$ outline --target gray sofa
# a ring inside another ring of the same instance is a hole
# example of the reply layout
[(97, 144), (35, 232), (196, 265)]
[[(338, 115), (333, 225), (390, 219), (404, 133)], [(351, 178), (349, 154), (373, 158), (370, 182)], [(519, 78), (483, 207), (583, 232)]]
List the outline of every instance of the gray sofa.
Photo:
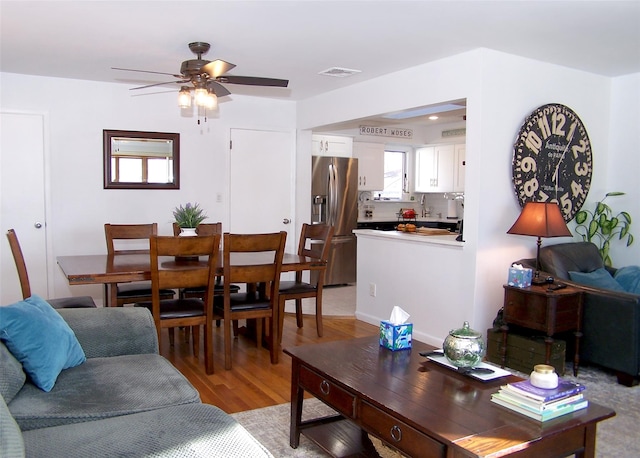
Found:
[[(581, 361), (587, 361), (612, 370), (616, 373), (619, 383), (630, 386), (637, 383), (640, 375), (640, 295), (598, 287), (590, 286), (570, 280), (569, 271), (588, 273), (605, 267), (603, 261), (596, 246), (589, 242), (578, 242), (548, 245), (540, 249), (540, 263), (541, 275), (545, 276), (550, 275), (564, 283), (577, 287), (583, 291), (583, 321), (580, 348)], [(535, 268), (535, 259), (525, 259), (516, 262)], [(615, 268), (606, 267), (612, 275), (616, 272)]]
[(88, 359), (83, 364), (62, 371), (50, 393), (40, 390), (26, 378), (21, 365), (0, 341), (0, 455), (7, 458), (20, 457), (67, 457), (110, 456), (145, 457), (272, 457), (270, 453), (230, 416), (215, 406), (202, 404), (198, 393), (185, 377), (158, 353), (157, 335), (151, 314), (145, 308), (98, 308), (94, 309), (61, 309), (57, 310), (75, 333)]

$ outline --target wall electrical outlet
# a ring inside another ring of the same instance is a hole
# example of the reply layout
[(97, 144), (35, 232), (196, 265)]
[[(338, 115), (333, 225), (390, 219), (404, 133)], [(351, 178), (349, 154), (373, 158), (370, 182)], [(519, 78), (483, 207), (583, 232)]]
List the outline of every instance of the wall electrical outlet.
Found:
[(370, 283), (369, 288), (369, 292), (370, 296), (375, 297), (376, 297), (376, 284), (374, 283)]
[(223, 200), (222, 193), (217, 193), (216, 196), (216, 201), (217, 203), (221, 203)]

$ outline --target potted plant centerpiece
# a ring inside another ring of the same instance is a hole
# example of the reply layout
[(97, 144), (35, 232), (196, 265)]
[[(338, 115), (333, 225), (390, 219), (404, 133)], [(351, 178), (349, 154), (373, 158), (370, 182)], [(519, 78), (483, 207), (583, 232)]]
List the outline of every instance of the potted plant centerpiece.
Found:
[(181, 229), (181, 236), (196, 236), (196, 229), (199, 224), (207, 218), (207, 216), (197, 202), (194, 204), (188, 203), (185, 205), (180, 205), (174, 209), (173, 214), (176, 222)]

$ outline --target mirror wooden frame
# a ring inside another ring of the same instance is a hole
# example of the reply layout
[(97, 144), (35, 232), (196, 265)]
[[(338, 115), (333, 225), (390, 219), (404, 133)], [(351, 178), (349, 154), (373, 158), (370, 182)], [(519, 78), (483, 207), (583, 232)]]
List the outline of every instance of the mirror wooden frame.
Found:
[[(104, 171), (103, 175), (104, 183), (104, 189), (180, 189), (180, 133), (148, 132), (138, 131), (108, 130), (103, 130), (103, 151)], [(112, 139), (119, 137), (135, 139), (158, 140), (163, 140), (172, 141), (173, 178), (173, 182), (161, 183), (135, 182), (118, 182), (112, 181), (111, 149)]]

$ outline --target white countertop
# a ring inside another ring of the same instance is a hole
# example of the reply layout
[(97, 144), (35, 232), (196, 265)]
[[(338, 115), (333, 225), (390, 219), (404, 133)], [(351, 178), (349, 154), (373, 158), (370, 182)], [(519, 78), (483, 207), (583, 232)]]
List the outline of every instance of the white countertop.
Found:
[(374, 223), (384, 222), (405, 223), (410, 223), (415, 221), (420, 222), (441, 222), (452, 223), (457, 224), (460, 218), (453, 219), (433, 217), (419, 217), (419, 216), (414, 219), (410, 219), (404, 220), (401, 218), (379, 217), (365, 218), (360, 218), (356, 221), (359, 223), (373, 222)]
[(413, 242), (417, 243), (439, 245), (445, 245), (462, 247), (464, 246), (464, 242), (455, 241), (458, 234), (444, 235), (423, 235), (416, 233), (397, 231), (384, 231), (369, 229), (357, 229), (352, 232), (357, 236), (376, 237), (381, 239), (393, 241)]

